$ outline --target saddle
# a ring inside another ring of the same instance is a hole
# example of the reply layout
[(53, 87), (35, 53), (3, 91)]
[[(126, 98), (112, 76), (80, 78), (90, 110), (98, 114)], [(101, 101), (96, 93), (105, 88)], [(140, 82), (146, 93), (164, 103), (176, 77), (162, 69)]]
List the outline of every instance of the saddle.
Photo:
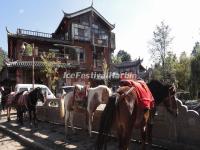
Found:
[(136, 94), (138, 99), (139, 106), (140, 106), (144, 109), (150, 109), (154, 108), (154, 99), (151, 92), (150, 91), (146, 83), (142, 80), (135, 80), (137, 81), (131, 80), (123, 80), (120, 82), (120, 86), (125, 86), (134, 87), (135, 89)]

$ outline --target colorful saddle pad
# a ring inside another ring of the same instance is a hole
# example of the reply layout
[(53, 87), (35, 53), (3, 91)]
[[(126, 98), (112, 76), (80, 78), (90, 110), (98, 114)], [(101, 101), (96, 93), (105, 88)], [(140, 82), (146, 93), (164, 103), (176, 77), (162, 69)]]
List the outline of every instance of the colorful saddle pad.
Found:
[(138, 81), (130, 80), (122, 80), (120, 83), (121, 86), (125, 86), (134, 87), (135, 89), (135, 91), (137, 95), (139, 105), (145, 109), (145, 108), (150, 109), (154, 107), (154, 99), (151, 92), (150, 91), (148, 87), (144, 81), (142, 80), (136, 80)]

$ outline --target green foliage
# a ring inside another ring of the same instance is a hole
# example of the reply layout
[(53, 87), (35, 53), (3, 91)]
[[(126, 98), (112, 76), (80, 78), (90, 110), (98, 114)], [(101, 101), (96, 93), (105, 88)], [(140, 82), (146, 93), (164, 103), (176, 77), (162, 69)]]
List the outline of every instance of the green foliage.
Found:
[(112, 54), (111, 56), (111, 60), (113, 64), (120, 64), (121, 62), (121, 57), (117, 57), (117, 55)]
[[(176, 75), (175, 77), (176, 72), (175, 67), (177, 63), (177, 60), (176, 55), (171, 52), (168, 52), (166, 57), (165, 60), (166, 64), (165, 62), (165, 69), (164, 71), (165, 73), (163, 73), (163, 68), (161, 64), (160, 63), (156, 63), (153, 69), (152, 76), (151, 78), (153, 79), (162, 80), (166, 82), (173, 83), (171, 82), (175, 83), (176, 81)], [(165, 76), (163, 75), (165, 74)]]
[(104, 76), (104, 81), (105, 85), (108, 85), (108, 79), (109, 71), (109, 67), (107, 63), (105, 58), (104, 57), (103, 62), (102, 68)]
[(162, 78), (162, 68), (160, 64), (155, 64), (155, 65), (152, 72), (151, 79), (160, 80), (162, 80), (163, 76)]
[(1, 71), (4, 65), (4, 59), (6, 58), (6, 54), (4, 50), (0, 47), (0, 71)]
[(200, 86), (200, 53), (196, 53), (196, 55), (192, 58), (191, 63), (191, 79), (190, 77), (191, 81), (191, 87), (192, 95), (196, 97), (197, 98), (198, 98), (198, 94)]
[(131, 55), (125, 51), (124, 50), (120, 50), (117, 54), (117, 58), (122, 60), (120, 61), (122, 62), (127, 61), (131, 61)]
[(172, 53), (174, 52), (169, 51), (171, 52), (167, 52), (167, 55), (165, 59), (165, 68), (164, 72), (165, 76), (162, 77), (164, 77), (164, 81), (171, 83), (176, 83), (176, 78), (175, 74), (176, 76), (176, 71), (175, 67), (177, 63), (177, 59), (175, 54)]
[(196, 42), (194, 48), (193, 46), (192, 55), (195, 56), (199, 53), (200, 53), (200, 46), (199, 42)]
[(117, 55), (112, 54), (111, 56), (111, 60), (113, 64), (119, 64), (125, 61), (131, 61), (131, 55), (125, 51), (124, 50), (120, 50), (117, 54)]
[(58, 79), (58, 70), (57, 72), (58, 68), (57, 69), (56, 64), (59, 62), (52, 60), (55, 58), (55, 54), (53, 53), (47, 53), (49, 54), (45, 54), (41, 55), (41, 58), (43, 62), (44, 68), (42, 70), (43, 74), (44, 72), (45, 74), (48, 79), (48, 84), (49, 84), (48, 86), (54, 91), (55, 91), (56, 83), (56, 82)]
[(24, 53), (26, 54), (24, 55), (31, 56), (32, 56), (32, 48), (33, 50), (32, 45), (28, 44), (27, 43)]
[(179, 61), (176, 65), (175, 67), (176, 71), (176, 78), (178, 82), (178, 88), (184, 90), (188, 91), (189, 90), (190, 74), (191, 71), (190, 62), (191, 61), (189, 56), (188, 58), (185, 52), (182, 52), (180, 56)]

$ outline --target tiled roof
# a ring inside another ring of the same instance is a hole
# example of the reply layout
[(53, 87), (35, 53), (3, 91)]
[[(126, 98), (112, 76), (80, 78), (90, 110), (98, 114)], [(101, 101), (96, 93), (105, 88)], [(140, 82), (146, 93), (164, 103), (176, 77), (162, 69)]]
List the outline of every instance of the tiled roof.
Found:
[(112, 24), (107, 21), (98, 11), (91, 6), (86, 8), (73, 13), (66, 13), (64, 12), (65, 17), (67, 18), (71, 18), (84, 14), (88, 12), (93, 12), (99, 17), (112, 29), (116, 28), (114, 27), (116, 26)]
[(138, 60), (132, 61), (126, 61), (116, 65), (114, 65), (118, 68), (131, 67), (140, 65), (143, 60), (139, 59)]

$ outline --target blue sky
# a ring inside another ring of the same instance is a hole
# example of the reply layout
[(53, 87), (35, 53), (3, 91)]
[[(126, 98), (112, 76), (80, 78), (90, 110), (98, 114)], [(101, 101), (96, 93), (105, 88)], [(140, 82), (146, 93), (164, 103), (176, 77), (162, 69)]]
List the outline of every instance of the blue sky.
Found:
[[(139, 58), (139, 57), (144, 59), (144, 66), (150, 66), (151, 64), (150, 54), (148, 50), (148, 42), (152, 39), (153, 31), (155, 30), (155, 26), (160, 24), (162, 20), (172, 28), (171, 34), (174, 38), (173, 42), (171, 46), (171, 50), (178, 55), (183, 51), (185, 51), (190, 54), (195, 42), (200, 39), (200, 14), (199, 12), (200, 0), (94, 0), (94, 7), (111, 23), (116, 25), (114, 31), (116, 34), (116, 45), (117, 47), (116, 52), (120, 49), (124, 49), (130, 53), (133, 59)], [(61, 20), (63, 16), (62, 10), (69, 13), (85, 8), (91, 5), (91, 0), (1, 0), (0, 11), (0, 46), (5, 50), (7, 50), (7, 37), (5, 28), (6, 25), (11, 32), (16, 32), (17, 28), (21, 28), (50, 33), (54, 32)]]

